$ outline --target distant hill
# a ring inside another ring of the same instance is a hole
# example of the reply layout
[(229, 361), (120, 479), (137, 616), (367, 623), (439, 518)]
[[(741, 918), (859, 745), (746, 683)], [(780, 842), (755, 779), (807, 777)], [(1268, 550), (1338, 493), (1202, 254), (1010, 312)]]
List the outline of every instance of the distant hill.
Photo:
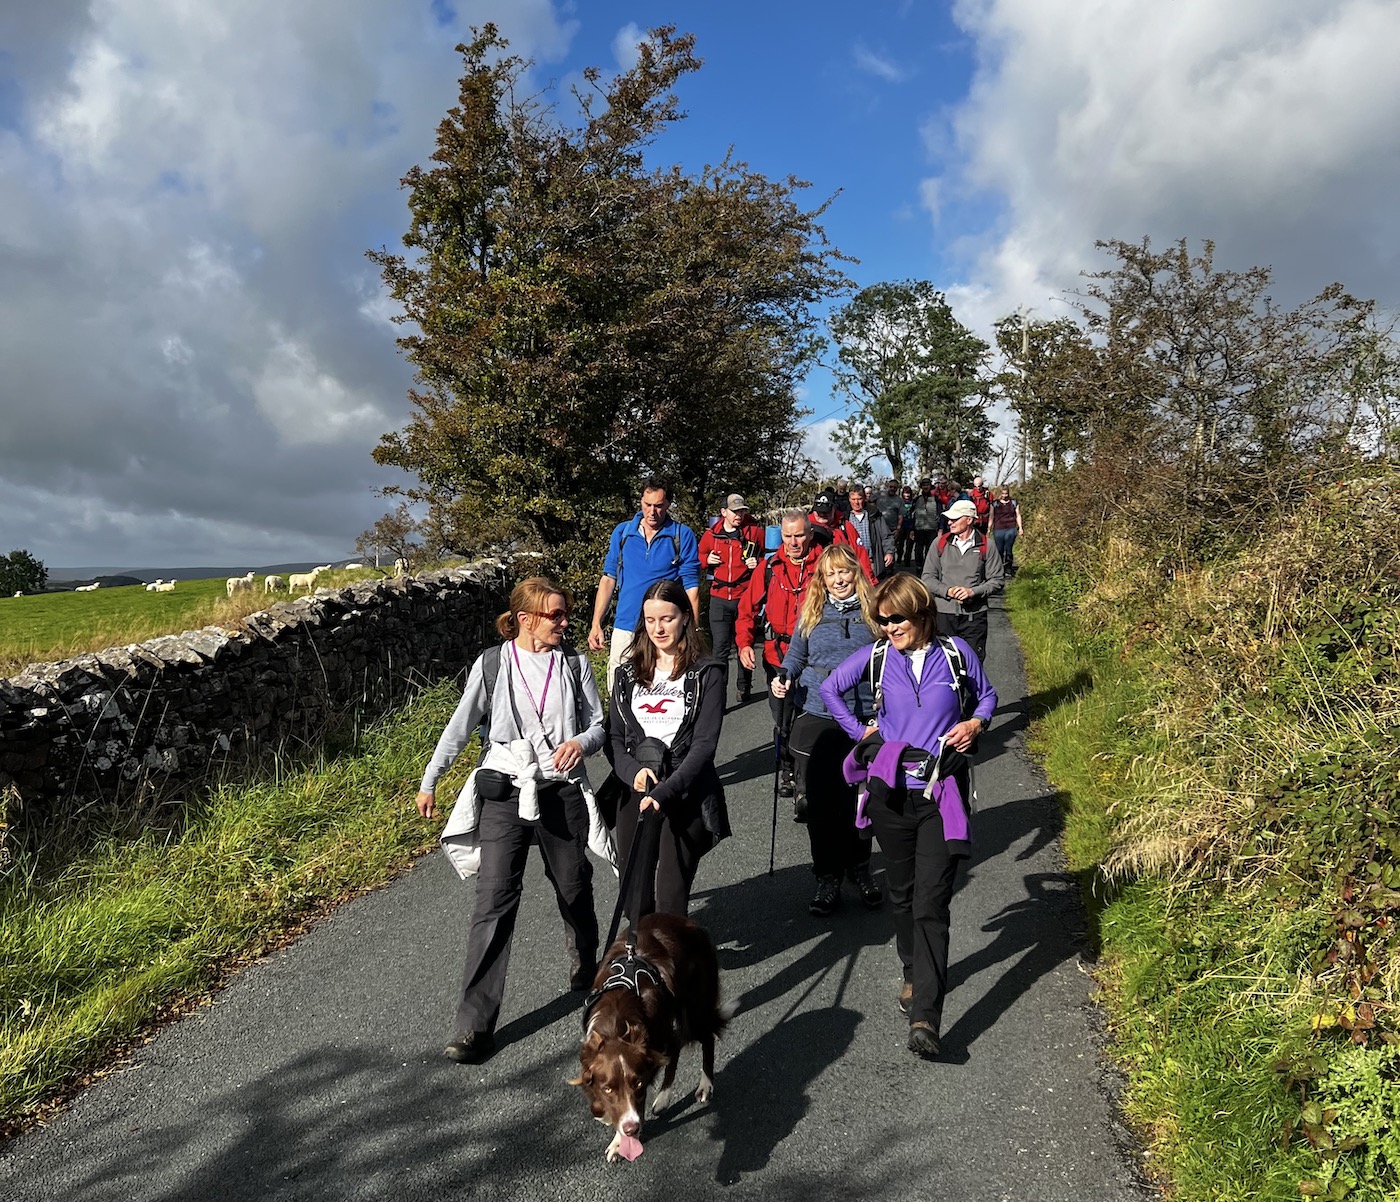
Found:
[[(150, 567), (113, 566), (48, 568), (49, 582), (88, 582), (100, 578), (119, 576), (135, 578), (126, 583), (146, 583), (159, 579), (192, 580), (245, 575), (250, 569), (258, 575), (305, 572), (328, 561), (335, 568), (351, 562), (370, 563), (364, 559), (351, 555), (331, 560), (321, 560), (258, 566), (244, 564), (233, 566)], [(392, 559), (382, 565), (387, 569), (392, 569)]]

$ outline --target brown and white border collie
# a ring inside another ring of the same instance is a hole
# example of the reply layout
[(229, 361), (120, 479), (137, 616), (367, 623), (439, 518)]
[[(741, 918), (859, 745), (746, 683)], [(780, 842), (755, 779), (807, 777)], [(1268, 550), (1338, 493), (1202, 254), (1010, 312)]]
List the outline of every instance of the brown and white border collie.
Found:
[(652, 914), (638, 923), (635, 955), (629, 957), (626, 937), (619, 938), (604, 956), (587, 1003), (579, 1075), (568, 1083), (582, 1087), (594, 1117), (616, 1132), (605, 1153), (609, 1161), (641, 1155), (640, 1137), (648, 1092), (661, 1068), (666, 1069), (659, 1092), (652, 1099), (651, 1114), (659, 1114), (669, 1102), (680, 1052), (688, 1043), (700, 1044), (703, 1065), (694, 1098), (703, 1106), (713, 1097), (714, 1041), (724, 1030), (734, 1009), (721, 1005), (718, 963), (713, 943), (705, 930), (679, 914)]

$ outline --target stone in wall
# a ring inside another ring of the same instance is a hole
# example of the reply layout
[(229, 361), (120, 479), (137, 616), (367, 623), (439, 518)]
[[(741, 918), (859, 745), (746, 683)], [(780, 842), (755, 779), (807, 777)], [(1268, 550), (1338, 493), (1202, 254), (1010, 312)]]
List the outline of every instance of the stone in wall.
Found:
[(368, 716), (383, 712), (427, 683), (463, 672), (494, 634), (494, 621), (508, 594), (508, 564), (488, 561), (446, 571), (363, 582), (279, 603), (231, 628), (209, 627), (30, 668), (0, 686), (0, 836), (32, 845), (35, 840), (81, 838), (84, 827), (107, 829), (150, 812), (155, 802), (176, 802), (191, 789), (233, 766), (287, 747), (315, 747), (334, 724), (357, 708)]

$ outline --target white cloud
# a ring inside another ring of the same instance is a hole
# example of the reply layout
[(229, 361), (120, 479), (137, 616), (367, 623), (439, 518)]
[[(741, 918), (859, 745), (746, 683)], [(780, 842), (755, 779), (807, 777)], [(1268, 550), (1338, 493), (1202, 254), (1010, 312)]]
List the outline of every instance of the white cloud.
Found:
[(622, 71), (628, 71), (635, 67), (639, 60), (639, 47), (647, 40), (646, 33), (636, 23), (630, 22), (617, 31), (612, 43), (612, 53), (617, 64)]
[(856, 64), (859, 69), (887, 82), (896, 83), (904, 81), (908, 77), (908, 73), (891, 60), (870, 49), (861, 43), (857, 43), (853, 52)]
[(805, 429), (802, 449), (804, 454), (811, 458), (818, 466), (820, 474), (826, 476), (842, 475), (845, 471), (832, 442), (832, 436), (841, 423), (842, 418), (831, 418), (814, 422)]
[(1098, 266), (1092, 244), (1096, 238), (1215, 239), (1219, 264), (1238, 267), (1274, 265), (1282, 294), (1300, 298), (1339, 278), (1357, 293), (1400, 300), (1400, 142), (1400, 74), (1394, 70), (1394, 47), (1400, 43), (1400, 6), (1388, 0), (1350, 0), (1323, 6), (1308, 0), (1180, 0), (1172, 5), (1140, 0), (960, 0), (955, 17), (977, 44), (979, 68), (968, 98), (952, 115), (957, 145), (932, 189), (934, 196), (989, 199), (997, 215), (990, 228), (963, 245), (968, 281), (949, 295), (976, 315), (980, 328), (1022, 303), (1041, 309), (1083, 269)]

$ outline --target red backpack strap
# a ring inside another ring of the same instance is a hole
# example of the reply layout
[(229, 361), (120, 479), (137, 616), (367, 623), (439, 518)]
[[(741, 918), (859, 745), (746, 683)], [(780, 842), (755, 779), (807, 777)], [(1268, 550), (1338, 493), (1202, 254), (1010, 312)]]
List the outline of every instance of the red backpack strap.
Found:
[(940, 558), (942, 556), (950, 537), (949, 532), (944, 532), (939, 535), (936, 546), (936, 552)]

